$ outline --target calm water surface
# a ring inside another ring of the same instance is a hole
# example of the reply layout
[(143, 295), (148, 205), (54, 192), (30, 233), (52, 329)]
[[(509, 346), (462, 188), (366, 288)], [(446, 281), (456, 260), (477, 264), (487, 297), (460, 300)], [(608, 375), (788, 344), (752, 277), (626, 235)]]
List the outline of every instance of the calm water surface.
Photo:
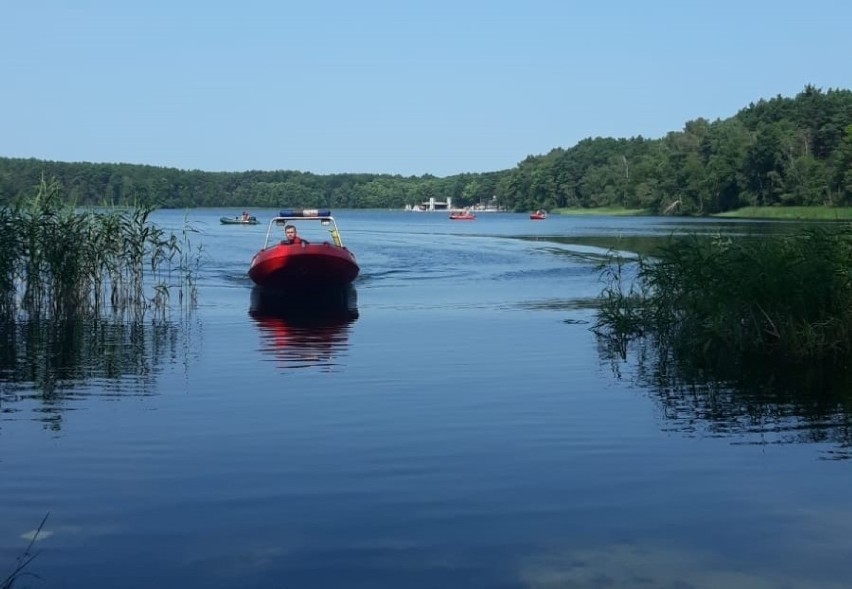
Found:
[(0, 391), (0, 582), (48, 511), (30, 570), (41, 578), (23, 580), (32, 587), (537, 588), (578, 587), (848, 587), (852, 574), (852, 517), (849, 406), (836, 401), (846, 385), (832, 382), (801, 393), (755, 379), (747, 391), (716, 386), (685, 386), (657, 374), (638, 358), (615, 359), (589, 330), (599, 283), (600, 238), (743, 230), (745, 223), (597, 217), (529, 221), (524, 215), (483, 214), (474, 222), (450, 222), (444, 214), (336, 211), (344, 241), (356, 254), (363, 269), (345, 309), (332, 315), (273, 310), (255, 296), (245, 272), (273, 211), (253, 211), (263, 223), (255, 227), (221, 226), (217, 219), (233, 210), (157, 211), (155, 221), (179, 230), (186, 219), (200, 231), (191, 238), (204, 246), (196, 309), (142, 325), (80, 325), (62, 334), (40, 325), (3, 326)]

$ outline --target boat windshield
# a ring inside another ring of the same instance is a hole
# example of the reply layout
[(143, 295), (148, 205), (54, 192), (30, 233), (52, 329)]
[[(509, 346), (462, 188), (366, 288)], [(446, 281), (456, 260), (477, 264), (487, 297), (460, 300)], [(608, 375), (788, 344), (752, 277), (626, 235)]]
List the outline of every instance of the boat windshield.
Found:
[(333, 244), (338, 247), (343, 247), (343, 245), (336, 222), (328, 210), (318, 210), (301, 209), (297, 210), (282, 210), (279, 215), (271, 219), (268, 225), (264, 244), (264, 248), (277, 244), (283, 237), (283, 230), (286, 225), (292, 225), (296, 227), (298, 236), (305, 241), (312, 244), (325, 243)]

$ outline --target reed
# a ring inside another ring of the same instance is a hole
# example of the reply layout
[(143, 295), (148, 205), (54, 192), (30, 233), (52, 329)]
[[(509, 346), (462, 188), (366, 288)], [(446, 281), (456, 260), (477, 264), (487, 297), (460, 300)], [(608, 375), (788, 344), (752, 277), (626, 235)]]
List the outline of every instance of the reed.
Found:
[(26, 570), (30, 563), (37, 557), (39, 553), (33, 550), (34, 545), (42, 531), (48, 517), (49, 513), (44, 516), (44, 517), (32, 536), (28, 545), (24, 551), (17, 559), (11, 570), (6, 577), (0, 580), (0, 589), (12, 589), (17, 581), (26, 576), (39, 577), (33, 573), (27, 572)]
[(186, 291), (190, 294), (189, 300), (194, 300), (196, 275), (200, 261), (200, 248), (194, 248), (189, 238), (192, 229), (186, 223), (182, 239), (150, 223), (149, 216), (153, 209), (146, 206), (81, 211), (61, 200), (58, 182), (42, 179), (32, 197), (24, 202), (0, 208), (0, 313), (10, 319), (22, 312), (30, 318), (98, 314), (108, 311), (119, 314), (130, 313), (138, 317), (150, 311), (161, 312), (166, 308), (171, 290), (177, 289), (183, 302)]
[(800, 362), (848, 355), (852, 350), (852, 233), (849, 226), (807, 228), (796, 234), (735, 238), (696, 236), (670, 239), (653, 257), (640, 257), (631, 275), (625, 275), (624, 259), (614, 255), (605, 267), (603, 277), (605, 283), (594, 330), (616, 339), (651, 336), (662, 345), (675, 347), (680, 353), (724, 357), (732, 353), (741, 356), (761, 356)]

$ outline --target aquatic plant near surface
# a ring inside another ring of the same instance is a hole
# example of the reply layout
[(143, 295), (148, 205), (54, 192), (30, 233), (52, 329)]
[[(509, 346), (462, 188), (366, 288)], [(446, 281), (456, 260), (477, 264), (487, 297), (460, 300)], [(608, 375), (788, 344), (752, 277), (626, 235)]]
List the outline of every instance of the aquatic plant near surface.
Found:
[(32, 561), (37, 557), (39, 553), (33, 551), (34, 544), (38, 539), (47, 520), (49, 513), (44, 516), (44, 517), (35, 531), (33, 532), (28, 545), (24, 552), (18, 557), (11, 571), (0, 582), (0, 589), (12, 589), (17, 581), (26, 576), (37, 576), (25, 570)]
[(195, 274), (198, 268), (201, 249), (194, 248), (188, 237), (193, 229), (186, 223), (181, 239), (149, 222), (151, 208), (143, 206), (80, 211), (60, 200), (59, 184), (42, 179), (33, 197), (27, 201), (0, 209), (0, 313), (9, 318), (21, 311), (32, 317), (45, 316), (63, 317), (74, 314), (129, 313), (139, 316), (150, 310), (164, 311), (173, 289), (178, 290), (180, 302), (195, 300)]
[(812, 227), (790, 235), (768, 235), (731, 238), (696, 236), (673, 238), (653, 258), (641, 257), (635, 265), (635, 275), (628, 280), (624, 278), (623, 260), (613, 259), (604, 273), (605, 287), (601, 295), (595, 331), (619, 339), (647, 336), (684, 354), (702, 354), (721, 357), (731, 353), (800, 361), (844, 356), (852, 352), (852, 233), (848, 225), (840, 228)]

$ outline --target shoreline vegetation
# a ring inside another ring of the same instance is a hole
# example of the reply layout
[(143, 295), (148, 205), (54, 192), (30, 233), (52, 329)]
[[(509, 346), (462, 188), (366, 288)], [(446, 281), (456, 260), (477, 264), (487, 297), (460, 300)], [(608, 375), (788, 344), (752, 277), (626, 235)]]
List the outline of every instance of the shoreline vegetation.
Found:
[(18, 319), (59, 319), (71, 317), (130, 316), (140, 320), (148, 311), (165, 314), (174, 290), (180, 305), (193, 303), (196, 297), (195, 278), (200, 262), (201, 249), (194, 247), (189, 238), (194, 230), (186, 224), (180, 237), (152, 224), (148, 218), (154, 208), (148, 206), (122, 207), (78, 208), (63, 201), (59, 183), (42, 178), (32, 197), (9, 206), (0, 206), (0, 319), (13, 322)]
[(780, 365), (846, 361), (852, 353), (852, 223), (837, 225), (812, 225), (782, 234), (731, 237), (698, 235), (672, 237), (652, 255), (628, 260), (613, 250), (602, 268), (603, 290), (594, 331), (622, 349), (635, 340), (650, 341), (659, 354), (679, 364), (703, 365), (744, 364), (753, 360)]
[(568, 216), (592, 216), (596, 215), (607, 216), (648, 216), (653, 215), (653, 212), (647, 209), (629, 209), (617, 207), (599, 207), (595, 208), (557, 208), (549, 211), (549, 214)]
[(827, 221), (834, 220), (852, 220), (852, 207), (838, 207), (816, 206), (807, 207), (795, 206), (784, 207), (778, 206), (771, 207), (747, 207), (714, 215), (714, 217), (729, 218), (779, 220), (823, 220)]
[[(729, 218), (733, 219), (823, 221), (842, 220), (840, 221), (852, 220), (852, 207), (806, 206), (767, 206), (763, 207), (753, 206), (711, 215), (710, 218)], [(579, 209), (571, 208), (559, 208), (552, 210), (549, 214), (568, 216), (590, 216), (594, 215), (609, 216), (664, 216), (647, 209), (630, 209), (614, 207), (600, 207), (596, 208)]]

